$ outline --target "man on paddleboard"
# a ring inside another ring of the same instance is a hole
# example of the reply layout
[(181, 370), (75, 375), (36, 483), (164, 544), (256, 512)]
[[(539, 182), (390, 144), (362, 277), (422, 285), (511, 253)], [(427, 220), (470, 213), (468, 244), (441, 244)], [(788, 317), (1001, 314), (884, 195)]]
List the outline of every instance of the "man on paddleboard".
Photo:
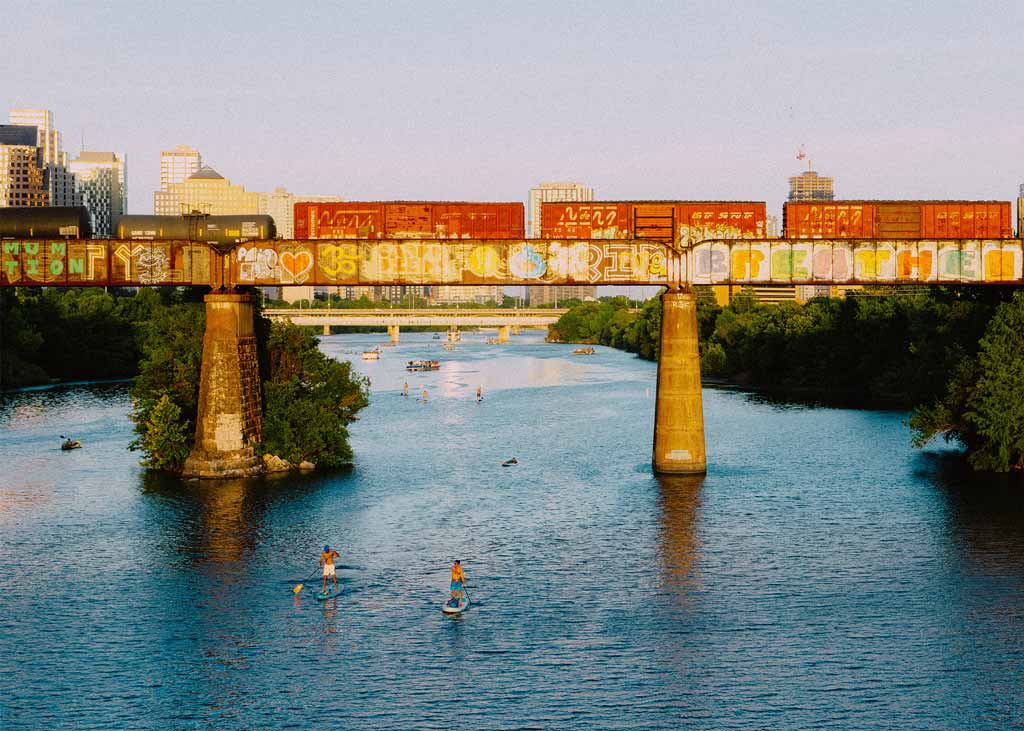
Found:
[(323, 570), (323, 593), (326, 593), (326, 586), (328, 577), (332, 578), (335, 591), (337, 590), (337, 582), (334, 562), (334, 558), (340, 558), (340, 554), (336, 551), (325, 545), (322, 553), (319, 559), (319, 563)]
[(455, 560), (451, 570), (451, 582), (450, 586), (451, 592), (451, 597), (453, 602), (457, 601), (456, 606), (462, 602), (462, 593), (464, 581), (464, 573), (459, 560)]

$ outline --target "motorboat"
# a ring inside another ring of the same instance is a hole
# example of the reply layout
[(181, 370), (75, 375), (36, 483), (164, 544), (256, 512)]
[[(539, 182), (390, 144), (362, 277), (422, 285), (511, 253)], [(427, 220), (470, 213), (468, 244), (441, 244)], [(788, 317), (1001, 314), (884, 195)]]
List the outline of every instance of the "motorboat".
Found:
[(487, 338), (485, 342), (485, 344), (492, 345), (500, 344), (498, 343), (500, 342), (498, 338)]
[(362, 360), (379, 360), (380, 356), (380, 352), (379, 348), (374, 348), (374, 349), (362, 352)]
[(408, 362), (406, 368), (407, 371), (435, 371), (440, 369), (440, 362), (436, 360), (421, 360), (413, 360)]
[(595, 349), (592, 347), (583, 347), (572, 350), (574, 355), (591, 355), (595, 353)]

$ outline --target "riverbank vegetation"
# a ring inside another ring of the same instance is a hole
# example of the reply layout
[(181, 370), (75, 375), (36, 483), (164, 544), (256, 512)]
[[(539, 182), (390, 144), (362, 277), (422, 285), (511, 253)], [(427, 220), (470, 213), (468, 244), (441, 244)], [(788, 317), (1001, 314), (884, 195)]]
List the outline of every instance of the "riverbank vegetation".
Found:
[[(740, 295), (724, 308), (717, 305), (708, 290), (697, 290), (702, 374), (759, 389), (775, 397), (857, 407), (886, 407), (912, 410), (913, 444), (921, 446), (939, 435), (965, 446), (968, 460), (975, 468), (1002, 471), (1024, 469), (1024, 337), (1024, 296), (999, 287), (925, 287), (893, 294), (881, 289), (845, 298), (818, 298), (803, 304), (792, 302), (762, 306), (752, 296)], [(551, 327), (549, 339), (577, 343), (601, 343), (656, 360), (661, 314), (659, 298), (649, 299), (637, 313), (623, 297), (577, 306)]]
[[(137, 435), (131, 448), (141, 451), (147, 468), (178, 472), (192, 448), (197, 414), (205, 316), (202, 288), (124, 290), (91, 288), (65, 290), (19, 288), (0, 292), (0, 385), (10, 388), (70, 380), (133, 378), (131, 415)], [(307, 460), (321, 467), (335, 467), (352, 461), (346, 425), (367, 402), (368, 382), (351, 371), (350, 363), (333, 361), (318, 350), (316, 337), (306, 329), (283, 323), (277, 325), (257, 315), (256, 329), (264, 407), (261, 452), (279, 455), (294, 465)]]

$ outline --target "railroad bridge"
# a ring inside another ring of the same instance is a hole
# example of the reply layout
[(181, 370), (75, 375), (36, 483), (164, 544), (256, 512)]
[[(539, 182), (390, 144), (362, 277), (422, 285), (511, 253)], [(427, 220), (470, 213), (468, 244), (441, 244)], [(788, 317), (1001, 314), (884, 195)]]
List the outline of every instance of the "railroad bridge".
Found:
[(231, 246), (172, 240), (12, 239), (0, 242), (0, 286), (206, 286), (206, 322), (195, 447), (186, 464), (186, 473), (204, 478), (252, 475), (261, 469), (253, 448), (260, 435), (261, 404), (253, 330), (253, 287), (281, 285), (664, 285), (653, 452), (653, 468), (660, 473), (704, 473), (706, 465), (694, 284), (881, 284), (1024, 284), (1024, 242), (1017, 239), (763, 239), (703, 240), (686, 247), (648, 239), (476, 240), (257, 240)]

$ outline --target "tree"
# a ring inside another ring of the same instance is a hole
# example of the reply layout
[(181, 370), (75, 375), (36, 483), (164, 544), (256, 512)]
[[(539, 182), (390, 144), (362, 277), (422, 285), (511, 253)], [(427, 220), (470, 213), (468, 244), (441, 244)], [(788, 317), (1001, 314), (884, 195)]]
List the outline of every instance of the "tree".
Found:
[(143, 464), (150, 469), (179, 472), (192, 448), (193, 436), (190, 422), (182, 417), (181, 410), (165, 392), (157, 401), (147, 399), (134, 410), (131, 417), (136, 423), (136, 430), (139, 436), (129, 444), (129, 449), (142, 451), (144, 455)]

